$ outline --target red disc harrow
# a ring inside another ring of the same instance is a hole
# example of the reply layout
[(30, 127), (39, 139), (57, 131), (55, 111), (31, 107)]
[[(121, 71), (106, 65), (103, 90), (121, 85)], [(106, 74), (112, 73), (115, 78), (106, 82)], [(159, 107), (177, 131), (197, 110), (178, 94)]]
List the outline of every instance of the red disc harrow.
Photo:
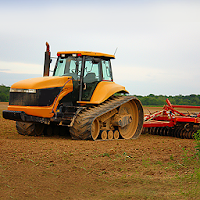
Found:
[[(191, 139), (193, 138), (193, 134), (199, 129), (200, 129), (200, 106), (177, 105), (172, 105), (168, 99), (166, 99), (167, 105), (164, 105), (163, 109), (160, 111), (156, 111), (156, 112), (145, 115), (144, 119), (143, 132), (144, 133), (148, 133), (156, 135), (169, 136)], [(195, 112), (189, 113), (191, 112), (184, 113), (177, 110), (178, 109), (182, 109), (186, 110), (188, 109), (192, 110), (196, 110), (199, 112)]]

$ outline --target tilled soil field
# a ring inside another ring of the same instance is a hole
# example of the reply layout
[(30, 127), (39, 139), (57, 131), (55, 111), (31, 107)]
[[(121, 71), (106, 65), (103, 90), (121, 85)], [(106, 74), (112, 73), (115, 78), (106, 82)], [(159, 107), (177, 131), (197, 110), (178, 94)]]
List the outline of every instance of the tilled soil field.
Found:
[[(0, 114), (0, 199), (103, 199), (200, 199), (200, 167), (197, 158), (194, 158), (195, 148), (196, 144), (194, 140), (167, 137), (145, 134), (134, 140), (91, 141), (72, 140), (67, 131), (65, 136), (37, 137), (20, 136), (15, 129), (15, 122), (3, 119)], [(7, 103), (0, 103), (0, 112), (7, 108)], [(155, 110), (158, 108), (147, 108)]]

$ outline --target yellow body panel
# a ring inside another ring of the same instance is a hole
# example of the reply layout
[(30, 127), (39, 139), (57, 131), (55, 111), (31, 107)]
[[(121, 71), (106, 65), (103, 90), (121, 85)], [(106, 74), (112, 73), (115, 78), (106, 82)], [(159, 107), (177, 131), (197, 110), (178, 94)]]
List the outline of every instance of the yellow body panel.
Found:
[[(11, 87), (11, 88), (22, 89), (41, 89), (57, 87), (61, 87), (72, 77), (68, 76), (50, 76), (52, 77), (44, 76), (46, 77), (42, 77), (27, 79), (14, 83)], [(67, 87), (69, 84), (70, 83), (67, 83)], [(72, 80), (71, 83), (72, 85)]]
[(8, 110), (17, 111), (24, 111), (26, 114), (40, 117), (49, 118), (53, 117), (53, 115), (54, 115), (52, 111), (53, 107), (53, 105), (49, 106), (42, 106), (44, 107), (38, 106), (21, 106), (9, 105), (8, 108)]
[(114, 60), (115, 56), (113, 55), (102, 53), (96, 52), (82, 51), (63, 51), (61, 52), (57, 52), (57, 54), (80, 54), (88, 56), (92, 56), (103, 57), (107, 57), (112, 59), (113, 58)]
[(66, 82), (69, 80), (69, 82), (67, 83), (60, 94), (58, 98), (56, 98), (51, 106), (26, 106), (10, 105), (8, 106), (8, 110), (17, 111), (24, 111), (26, 114), (40, 117), (49, 118), (53, 117), (55, 111), (59, 102), (64, 96), (73, 91), (73, 83), (71, 79), (70, 81), (71, 77), (64, 76), (62, 77), (54, 76), (56, 77), (44, 77), (38, 78), (28, 79), (21, 81), (18, 82), (12, 85), (11, 88), (24, 89), (39, 89), (57, 87), (63, 87)]
[(114, 82), (102, 81), (97, 85), (96, 89), (95, 89), (90, 101), (80, 101), (77, 103), (86, 104), (99, 104), (106, 100), (111, 96), (116, 93), (119, 92), (129, 93), (125, 88), (124, 86), (119, 85)]

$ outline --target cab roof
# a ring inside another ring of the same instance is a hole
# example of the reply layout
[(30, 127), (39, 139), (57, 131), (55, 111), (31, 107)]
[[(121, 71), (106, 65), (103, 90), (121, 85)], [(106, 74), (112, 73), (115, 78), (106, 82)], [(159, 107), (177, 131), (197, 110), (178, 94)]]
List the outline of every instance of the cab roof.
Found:
[(102, 57), (110, 58), (111, 59), (115, 59), (115, 56), (113, 55), (102, 53), (96, 52), (82, 51), (60, 51), (62, 52), (57, 52), (57, 55), (62, 54), (68, 54), (66, 55), (75, 54), (80, 54), (86, 56)]

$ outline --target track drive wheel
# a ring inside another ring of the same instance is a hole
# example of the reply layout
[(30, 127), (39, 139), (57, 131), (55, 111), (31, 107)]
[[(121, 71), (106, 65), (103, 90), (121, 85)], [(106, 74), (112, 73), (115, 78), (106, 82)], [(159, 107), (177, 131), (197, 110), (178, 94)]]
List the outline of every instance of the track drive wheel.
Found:
[(95, 140), (96, 140), (98, 136), (100, 131), (100, 127), (99, 120), (97, 119), (95, 119), (92, 124), (91, 129), (91, 135), (94, 141)]
[(32, 136), (39, 136), (43, 134), (44, 126), (43, 124), (30, 123), (24, 122), (18, 122), (17, 120), (16, 124), (16, 128), (19, 134), (23, 135)]
[(135, 102), (134, 101), (130, 101), (120, 106), (119, 110), (119, 114), (122, 115), (126, 115), (130, 114), (132, 121), (127, 125), (123, 127), (119, 127), (119, 131), (123, 139), (129, 139), (133, 137), (137, 129), (139, 117), (138, 110), (138, 108)]

